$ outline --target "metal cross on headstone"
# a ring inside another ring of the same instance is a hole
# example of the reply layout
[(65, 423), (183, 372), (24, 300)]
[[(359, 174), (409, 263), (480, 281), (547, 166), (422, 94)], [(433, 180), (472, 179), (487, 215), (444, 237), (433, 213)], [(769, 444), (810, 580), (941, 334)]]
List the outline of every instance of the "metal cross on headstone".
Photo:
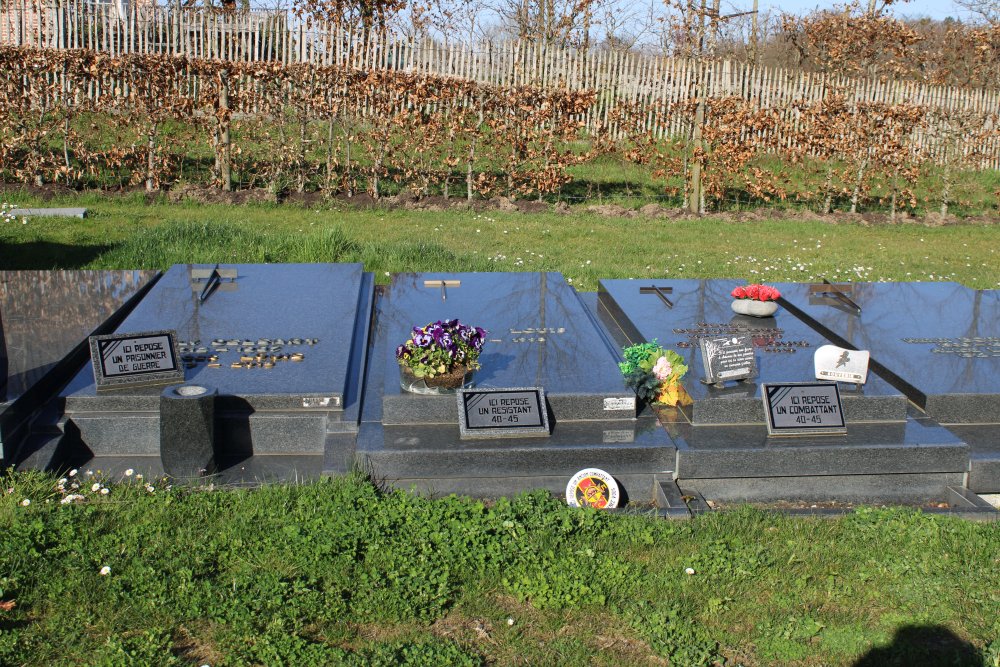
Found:
[(461, 280), (424, 280), (424, 287), (440, 287), (442, 300), (443, 301), (447, 301), (447, 287), (461, 287)]
[(824, 298), (828, 299), (832, 297), (837, 302), (853, 310), (856, 314), (860, 314), (863, 309), (847, 295), (853, 295), (854, 289), (854, 285), (850, 283), (842, 284), (834, 284), (824, 278), (822, 284), (813, 284), (809, 286), (809, 296), (820, 295)]
[(200, 268), (190, 268), (189, 273), (190, 283), (193, 291), (199, 292), (199, 302), (203, 302), (217, 289), (224, 291), (232, 291), (236, 289), (237, 268), (222, 268), (217, 264), (212, 268), (208, 269)]
[(666, 295), (672, 293), (672, 287), (663, 287), (653, 285), (655, 286), (640, 287), (640, 294), (656, 294), (668, 308), (672, 309), (674, 304)]

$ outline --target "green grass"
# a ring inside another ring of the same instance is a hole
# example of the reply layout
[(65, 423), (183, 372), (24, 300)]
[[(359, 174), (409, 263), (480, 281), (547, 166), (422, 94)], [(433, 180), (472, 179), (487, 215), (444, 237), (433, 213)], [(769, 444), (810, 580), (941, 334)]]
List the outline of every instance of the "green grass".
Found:
[[(146, 204), (142, 196), (111, 198), (90, 194), (46, 203), (88, 207), (92, 213), (86, 220), (40, 218), (0, 227), (0, 269), (99, 268), (165, 268), (176, 262), (305, 262), (360, 261), (383, 282), (387, 273), (420, 270), (449, 271), (562, 271), (579, 289), (594, 290), (599, 278), (739, 278), (770, 281), (853, 280), (953, 280), (979, 289), (1000, 287), (1000, 233), (995, 225), (962, 225), (931, 227), (919, 225), (869, 226), (780, 219), (749, 222), (733, 222), (710, 218), (674, 221), (598, 216), (578, 207), (568, 215), (461, 211), (356, 210), (331, 207), (305, 208), (295, 205)], [(39, 203), (23, 196), (17, 203), (27, 206)]]
[[(1000, 523), (973, 523), (902, 509), (863, 509), (838, 520), (796, 519), (747, 508), (676, 523), (639, 515), (616, 516), (570, 508), (540, 492), (489, 503), (454, 497), (431, 501), (399, 492), (384, 494), (358, 476), (298, 486), (275, 485), (253, 490), (146, 489), (146, 480), (100, 481), (111, 490), (107, 496), (90, 490), (94, 479), (82, 471), (59, 492), (54, 477), (33, 473), (0, 477), (0, 600), (16, 604), (0, 614), (0, 664), (59, 665), (189, 664), (234, 665), (450, 665), (707, 664), (728, 659), (730, 665), (848, 665), (870, 650), (884, 649), (882, 665), (995, 664), (1000, 657)], [(946, 640), (963, 650), (966, 661), (941, 662)], [(85, 499), (64, 505), (59, 501), (72, 491)]]

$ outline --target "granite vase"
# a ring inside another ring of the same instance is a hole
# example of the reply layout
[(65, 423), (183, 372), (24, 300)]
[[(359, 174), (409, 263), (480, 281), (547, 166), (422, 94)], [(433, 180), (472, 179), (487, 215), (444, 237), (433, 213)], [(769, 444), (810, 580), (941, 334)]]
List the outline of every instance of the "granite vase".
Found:
[(779, 306), (776, 301), (761, 301), (750, 299), (734, 299), (731, 305), (733, 311), (739, 314), (762, 318), (773, 316)]

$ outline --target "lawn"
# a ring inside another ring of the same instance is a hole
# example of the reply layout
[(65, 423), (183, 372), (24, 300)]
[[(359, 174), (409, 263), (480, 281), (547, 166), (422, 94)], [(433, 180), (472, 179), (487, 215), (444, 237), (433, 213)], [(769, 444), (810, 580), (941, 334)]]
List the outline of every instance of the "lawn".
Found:
[(1000, 522), (978, 523), (921, 514), (918, 510), (864, 508), (838, 520), (793, 518), (749, 508), (703, 516), (684, 522), (572, 509), (540, 492), (488, 503), (457, 497), (429, 500), (400, 492), (384, 493), (358, 475), (298, 486), (275, 485), (253, 490), (171, 488), (156, 480), (104, 480), (98, 471), (82, 470), (62, 481), (38, 473), (0, 478), (0, 599), (11, 609), (0, 612), (0, 664), (59, 665), (580, 665), (996, 665), (1000, 657)]
[[(385, 492), (358, 474), (311, 484), (244, 489), (170, 488), (163, 480), (105, 479), (100, 471), (80, 470), (62, 479), (38, 473), (0, 474), (0, 665), (650, 665), (1000, 665), (1000, 522), (976, 523), (904, 509), (864, 508), (840, 519), (794, 518), (747, 507), (674, 523), (635, 512), (615, 515), (572, 509), (540, 492), (489, 503), (457, 497), (430, 500), (399, 492)], [(570, 213), (444, 212), (265, 205), (146, 204), (142, 196), (110, 197), (89, 194), (45, 203), (89, 207), (86, 220), (37, 218), (0, 225), (0, 269), (165, 268), (174, 263), (361, 261), (384, 282), (395, 271), (561, 271), (581, 290), (595, 290), (599, 278), (732, 277), (754, 280), (954, 280), (979, 289), (1000, 287), (1000, 240), (996, 226), (870, 226), (785, 220), (738, 222), (711, 218), (675, 221), (600, 216), (575, 207)]]
[[(388, 273), (408, 271), (560, 271), (580, 290), (595, 290), (599, 278), (707, 278), (728, 277), (759, 281), (868, 280), (872, 281), (953, 280), (978, 289), (1000, 287), (1000, 233), (996, 225), (953, 225), (949, 226), (833, 224), (794, 219), (781, 219), (735, 222), (714, 218), (672, 220), (602, 216), (576, 206), (569, 214), (489, 211), (433, 211), (341, 208), (326, 204), (313, 208), (294, 205), (146, 204), (142, 195), (112, 198), (91, 194), (45, 203), (49, 206), (85, 206), (91, 211), (87, 220), (37, 218), (0, 227), (0, 269), (99, 268), (165, 268), (176, 262), (296, 262), (361, 261), (384, 282)], [(25, 198), (14, 201), (22, 206), (37, 205), (37, 201)]]

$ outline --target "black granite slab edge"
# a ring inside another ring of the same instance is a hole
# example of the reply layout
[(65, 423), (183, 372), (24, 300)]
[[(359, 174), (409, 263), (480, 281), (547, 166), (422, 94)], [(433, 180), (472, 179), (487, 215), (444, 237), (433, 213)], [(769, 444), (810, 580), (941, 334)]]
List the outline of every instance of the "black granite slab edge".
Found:
[(695, 489), (707, 499), (722, 502), (817, 502), (832, 501), (874, 504), (915, 504), (944, 501), (947, 487), (962, 487), (965, 473), (951, 472), (932, 473), (916, 473), (852, 475), (720, 478), (679, 481), (682, 490)]
[(519, 440), (461, 440), (456, 430), (431, 427), (385, 427), (376, 423), (363, 423), (357, 441), (357, 459), (359, 467), (379, 477), (418, 477), (422, 478), (480, 476), (570, 475), (586, 467), (603, 467), (613, 474), (617, 470), (635, 472), (651, 470), (659, 472), (672, 471), (675, 463), (675, 450), (664, 432), (652, 430), (637, 437), (638, 442), (601, 442), (603, 432), (591, 433), (589, 440), (570, 432), (554, 443), (546, 439), (534, 438)]
[(607, 346), (610, 353), (617, 362), (622, 360), (622, 349), (617, 342), (617, 340), (603, 324), (598, 315), (599, 304), (597, 293), (583, 293), (574, 290), (583, 307), (583, 309)]
[(0, 468), (19, 458), (17, 447), (28, 433), (27, 425), (37, 412), (46, 405), (51, 398), (57, 395), (76, 374), (89, 363), (89, 336), (108, 334), (115, 330), (163, 275), (157, 271), (145, 284), (141, 286), (116, 310), (85, 337), (36, 383), (23, 394), (0, 410)]
[(599, 290), (596, 301), (596, 319), (620, 348), (643, 341), (641, 333), (629, 319), (621, 308), (606, 290), (604, 284), (599, 284)]
[(924, 408), (929, 417), (946, 424), (978, 424), (989, 423), (996, 424), (1000, 429), (1000, 394), (939, 394), (926, 397)]
[(361, 418), (365, 393), (365, 378), (367, 374), (368, 356), (373, 328), (373, 319), (372, 315), (375, 302), (375, 278), (371, 272), (362, 272), (354, 329), (347, 373), (348, 381), (342, 398), (342, 409), (344, 413), (341, 418), (344, 422), (358, 423)]

